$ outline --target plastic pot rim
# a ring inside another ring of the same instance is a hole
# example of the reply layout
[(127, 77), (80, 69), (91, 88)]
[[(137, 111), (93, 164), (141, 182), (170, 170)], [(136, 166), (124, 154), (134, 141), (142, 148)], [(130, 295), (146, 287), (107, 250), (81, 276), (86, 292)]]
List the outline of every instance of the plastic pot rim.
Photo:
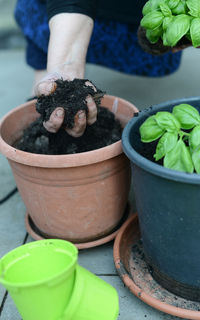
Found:
[[(70, 273), (74, 266), (75, 270), (76, 269), (78, 254), (78, 249), (70, 242), (65, 240), (59, 239), (44, 239), (46, 240), (41, 240), (34, 242), (27, 243), (16, 248), (10, 251), (3, 256), (0, 260), (0, 266), (3, 264), (3, 259), (12, 255), (14, 251), (20, 250), (21, 247), (29, 246), (38, 247), (40, 242), (47, 242), (51, 241), (55, 242), (57, 241), (68, 242), (74, 250), (75, 255), (72, 259), (68, 266), (68, 270), (63, 270), (59, 272), (56, 275), (56, 279), (58, 276), (58, 278), (65, 274), (67, 271), (67, 274)], [(20, 282), (13, 282), (5, 280), (2, 276), (2, 271), (0, 267), (1, 273), (0, 276), (0, 283), (6, 287), (6, 286), (10, 288), (20, 288), (35, 287), (40, 285), (44, 285), (45, 283), (50, 281), (54, 281), (55, 277), (55, 275), (47, 277), (45, 279), (27, 282), (26, 283)], [(26, 255), (25, 252), (22, 256), (22, 257)], [(10, 263), (11, 265), (14, 263)]]
[(122, 147), (124, 152), (132, 163), (133, 163), (144, 170), (150, 173), (161, 177), (167, 179), (173, 180), (179, 182), (193, 184), (200, 184), (200, 174), (194, 173), (186, 173), (166, 168), (147, 159), (138, 153), (132, 146), (130, 142), (130, 133), (132, 128), (141, 118), (146, 117), (155, 113), (166, 107), (170, 104), (174, 104), (174, 106), (178, 104), (184, 103), (188, 103), (188, 99), (189, 101), (194, 103), (200, 100), (200, 97), (190, 97), (186, 98), (171, 100), (158, 104), (154, 105), (139, 112), (137, 117), (132, 118), (127, 124), (124, 129), (122, 135)]

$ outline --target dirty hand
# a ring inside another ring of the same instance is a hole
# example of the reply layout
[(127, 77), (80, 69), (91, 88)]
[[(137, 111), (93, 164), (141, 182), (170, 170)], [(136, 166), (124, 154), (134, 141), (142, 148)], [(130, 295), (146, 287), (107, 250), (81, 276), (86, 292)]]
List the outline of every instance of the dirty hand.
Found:
[[(84, 132), (87, 124), (90, 125), (96, 121), (97, 117), (97, 109), (96, 104), (93, 98), (89, 94), (86, 99), (88, 108), (88, 112), (87, 117), (85, 111), (81, 110), (76, 113), (74, 120), (74, 126), (72, 129), (68, 128), (65, 128), (66, 132), (70, 135), (74, 137), (80, 137)], [(53, 74), (49, 74), (41, 81), (37, 85), (35, 89), (36, 96), (39, 96), (43, 94), (47, 95), (54, 92), (56, 88), (55, 80), (62, 78), (57, 72)], [(42, 123), (47, 131), (54, 133), (58, 131), (63, 124), (65, 113), (64, 109), (61, 107), (54, 109), (48, 121)], [(92, 87), (96, 90), (94, 86), (88, 81), (87, 85)]]

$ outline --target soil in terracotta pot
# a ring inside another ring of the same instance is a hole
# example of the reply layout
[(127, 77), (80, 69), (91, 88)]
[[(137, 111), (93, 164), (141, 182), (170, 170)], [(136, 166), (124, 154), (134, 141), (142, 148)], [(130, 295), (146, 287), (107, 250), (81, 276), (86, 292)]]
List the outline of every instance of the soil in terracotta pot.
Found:
[[(122, 129), (119, 121), (115, 119), (114, 114), (104, 107), (100, 106), (101, 99), (104, 93), (96, 87), (96, 91), (93, 87), (86, 85), (87, 80), (74, 79), (73, 81), (61, 80), (56, 80), (56, 88), (54, 92), (47, 96), (43, 95), (37, 99), (36, 109), (41, 115), (38, 119), (29, 126), (24, 132), (22, 137), (15, 145), (15, 147), (21, 150), (33, 153), (57, 155), (60, 154), (69, 154), (89, 151), (101, 148), (111, 144), (121, 139)], [(70, 128), (72, 128), (74, 124), (74, 115), (80, 110), (84, 110), (87, 115), (88, 110), (86, 101), (85, 100), (88, 95), (92, 96), (97, 106), (97, 121), (92, 125), (88, 125), (83, 135), (77, 139), (71, 136), (62, 128), (56, 133), (49, 133), (43, 126), (43, 122), (48, 120), (53, 110), (58, 107), (63, 107), (65, 111), (65, 116), (63, 126)]]

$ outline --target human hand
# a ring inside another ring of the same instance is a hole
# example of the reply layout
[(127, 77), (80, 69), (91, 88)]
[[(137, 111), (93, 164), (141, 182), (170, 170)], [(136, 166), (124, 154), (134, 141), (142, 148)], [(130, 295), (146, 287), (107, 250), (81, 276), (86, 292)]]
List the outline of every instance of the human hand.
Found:
[[(87, 125), (91, 125), (96, 121), (97, 117), (97, 107), (95, 102), (91, 95), (88, 95), (86, 99), (88, 110), (87, 116), (85, 111), (79, 110), (76, 114), (74, 118), (74, 124), (73, 128), (69, 128), (65, 127), (65, 131), (70, 135), (74, 137), (80, 137), (84, 132)], [(64, 78), (60, 73), (51, 73), (44, 78), (36, 85), (35, 92), (38, 97), (42, 95), (48, 95), (52, 93), (56, 90), (57, 85), (55, 81), (62, 78), (63, 80), (72, 80), (74, 77), (69, 77), (66, 79), (66, 75)], [(60, 106), (53, 111), (50, 116), (49, 120), (42, 122), (47, 131), (54, 133), (58, 131), (63, 125), (64, 120), (65, 116), (65, 109)], [(96, 88), (88, 81), (85, 85), (91, 86), (96, 92)]]
[[(55, 91), (57, 85), (55, 81), (59, 79), (67, 80), (80, 79), (84, 79), (84, 73), (87, 50), (92, 32), (94, 23), (92, 18), (86, 15), (77, 13), (61, 13), (53, 16), (49, 22), (50, 36), (48, 48), (47, 65), (47, 76), (41, 81), (38, 84), (35, 91), (37, 96), (43, 95), (48, 95)], [(83, 134), (87, 124), (91, 125), (96, 121), (97, 113), (96, 103), (92, 97), (90, 95), (86, 98), (88, 110), (87, 115), (84, 111), (80, 111), (75, 115), (74, 128), (64, 128), (71, 136), (78, 137)], [(49, 120), (44, 122), (44, 127), (50, 132), (57, 132), (62, 125), (63, 127), (64, 120), (67, 116), (62, 106), (60, 106), (54, 110), (50, 116)], [(93, 87), (96, 90), (92, 84), (88, 81), (88, 85)]]

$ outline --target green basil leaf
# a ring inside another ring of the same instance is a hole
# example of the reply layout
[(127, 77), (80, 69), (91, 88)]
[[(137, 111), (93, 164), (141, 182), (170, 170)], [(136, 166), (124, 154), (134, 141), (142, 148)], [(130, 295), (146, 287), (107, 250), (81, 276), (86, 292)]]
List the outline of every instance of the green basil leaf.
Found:
[(148, 1), (147, 1), (143, 7), (142, 12), (143, 15), (145, 15), (152, 11), (158, 10), (159, 8), (159, 6), (160, 4), (165, 2), (167, 0), (150, 0)]
[(155, 160), (157, 161), (159, 160), (166, 155), (166, 153), (172, 150), (176, 144), (178, 139), (178, 134), (176, 133), (170, 132), (166, 132), (159, 140), (159, 141), (156, 148), (156, 152), (154, 155)]
[(162, 112), (157, 112), (155, 116), (155, 119), (158, 124), (160, 128), (169, 132), (177, 132), (180, 128), (180, 124), (179, 122), (172, 113), (164, 111), (160, 111)]
[(153, 10), (152, 9), (151, 1), (147, 1), (143, 7), (142, 12), (143, 15), (145, 15)]
[(163, 45), (165, 46), (169, 46), (169, 43), (167, 42), (166, 33), (164, 32), (162, 36)]
[(147, 1), (143, 7), (142, 12), (143, 16), (144, 16), (152, 11), (160, 11), (160, 4), (164, 3), (169, 0), (150, 0), (148, 1)]
[(200, 144), (192, 153), (192, 158), (194, 166), (195, 169), (198, 174), (200, 173)]
[(166, 3), (161, 3), (160, 5), (160, 9), (164, 16), (167, 17), (172, 15), (171, 9), (169, 7)]
[(148, 40), (152, 43), (156, 43), (160, 38), (162, 34), (162, 28), (161, 26), (153, 30), (147, 29), (146, 32), (146, 36)]
[(190, 33), (192, 41), (193, 46), (195, 47), (199, 47), (200, 45), (200, 18), (194, 18), (191, 23), (190, 29)]
[(150, 142), (158, 139), (164, 132), (165, 131), (161, 128), (160, 128), (155, 119), (155, 116), (150, 116), (152, 117), (147, 118), (142, 125), (141, 125), (139, 130), (140, 132), (142, 142)]
[(195, 126), (199, 124), (200, 124), (200, 115), (197, 109), (192, 106), (188, 104), (179, 104), (173, 108), (172, 114), (177, 118), (181, 125), (181, 128), (186, 129), (191, 129)]
[(146, 29), (153, 29), (151, 30), (158, 28), (162, 23), (164, 17), (162, 13), (158, 11), (154, 11), (147, 13), (142, 19), (140, 23), (142, 27), (144, 27)]
[(200, 145), (200, 125), (199, 125), (195, 127), (194, 127), (192, 131), (190, 132), (189, 139), (189, 144), (190, 148), (192, 151)]
[(187, 9), (186, 2), (184, 0), (180, 0), (178, 5), (174, 8), (172, 9), (172, 13), (176, 15), (184, 14), (187, 13), (188, 10)]
[(168, 4), (170, 9), (172, 9), (178, 6), (179, 2), (181, 1), (179, 0), (169, 0)]
[(168, 27), (170, 24), (170, 22), (171, 24), (173, 20), (173, 16), (169, 16), (171, 17), (165, 17), (163, 20), (163, 25), (162, 23), (163, 31), (166, 31)]
[(187, 7), (189, 8), (189, 12), (188, 12), (191, 16), (196, 17), (200, 17), (200, 1), (198, 0), (187, 0)]
[(191, 155), (188, 148), (186, 147), (185, 143), (181, 140), (179, 140), (171, 151), (166, 154), (164, 158), (164, 167), (172, 169), (179, 171), (191, 173), (194, 171), (194, 168)]
[(169, 0), (150, 0), (151, 2), (151, 6), (152, 10), (158, 10), (160, 8), (160, 4), (167, 2)]
[(172, 22), (168, 27), (166, 31), (166, 37), (167, 41), (171, 47), (175, 46), (180, 39), (187, 33), (190, 27), (190, 17), (184, 14), (180, 14), (182, 15), (175, 16)]

